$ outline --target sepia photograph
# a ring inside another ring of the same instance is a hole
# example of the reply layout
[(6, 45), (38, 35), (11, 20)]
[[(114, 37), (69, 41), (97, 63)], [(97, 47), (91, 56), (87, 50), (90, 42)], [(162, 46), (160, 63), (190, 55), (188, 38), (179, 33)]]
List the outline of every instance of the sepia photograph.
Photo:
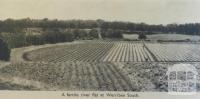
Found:
[[(26, 91), (31, 92), (35, 91), (40, 92), (44, 91), (51, 92), (60, 92), (61, 96), (76, 96), (76, 94), (71, 94), (67, 92), (109, 92), (104, 95), (113, 98), (113, 97), (132, 98), (139, 95), (130, 95), (134, 92), (145, 93), (165, 93), (170, 96), (175, 95), (192, 95), (199, 94), (200, 90), (200, 14), (198, 10), (200, 9), (200, 0), (0, 0), (0, 92), (10, 91), (11, 92), (16, 91), (17, 92)], [(99, 96), (93, 93), (85, 95), (81, 94), (80, 96)], [(116, 93), (129, 92), (125, 95)], [(103, 94), (99, 95), (103, 97)]]

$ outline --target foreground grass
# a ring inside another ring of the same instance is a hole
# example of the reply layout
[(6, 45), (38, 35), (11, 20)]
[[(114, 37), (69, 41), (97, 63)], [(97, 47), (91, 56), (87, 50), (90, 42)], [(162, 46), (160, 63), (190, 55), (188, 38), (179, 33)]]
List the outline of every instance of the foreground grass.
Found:
[(5, 81), (4, 81), (0, 79), (0, 90), (40, 90), (32, 86), (24, 86), (22, 83), (22, 85), (9, 82)]

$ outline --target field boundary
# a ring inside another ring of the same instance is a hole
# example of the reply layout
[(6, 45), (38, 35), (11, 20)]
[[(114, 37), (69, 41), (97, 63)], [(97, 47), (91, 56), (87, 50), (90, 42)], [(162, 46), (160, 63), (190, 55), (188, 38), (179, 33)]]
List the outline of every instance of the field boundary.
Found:
[(156, 57), (150, 50), (146, 45), (143, 40), (142, 42), (143, 44), (145, 49), (148, 51), (153, 58), (155, 62), (156, 61), (157, 63), (158, 59)]

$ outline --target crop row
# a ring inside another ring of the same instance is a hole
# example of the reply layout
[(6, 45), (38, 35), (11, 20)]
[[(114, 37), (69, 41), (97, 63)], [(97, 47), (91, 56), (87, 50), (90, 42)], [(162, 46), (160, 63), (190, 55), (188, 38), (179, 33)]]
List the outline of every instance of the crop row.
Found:
[(94, 62), (155, 62), (153, 61), (162, 62), (192, 62), (196, 62), (200, 60), (200, 45), (194, 44), (164, 44), (144, 43), (134, 42), (136, 43), (131, 42), (111, 41), (95, 41), (93, 42), (87, 42), (78, 44), (74, 44), (62, 46), (48, 48), (44, 48), (36, 50), (26, 53), (26, 57), (28, 60), (35, 61), (59, 62), (73, 61)]
[(98, 42), (92, 43), (94, 42), (88, 42), (90, 43), (85, 43), (69, 45), (50, 48), (45, 48), (37, 50), (31, 51), (33, 52), (28, 52), (28, 54), (26, 55), (29, 60), (34, 61), (40, 61), (57, 62), (74, 61), (82, 61), (89, 62), (102, 61), (102, 57), (103, 57), (107, 54), (108, 50), (110, 50), (112, 48), (113, 44), (112, 42)]
[[(102, 63), (96, 62), (92, 63), (84, 62), (73, 62), (67, 61), (69, 62), (46, 63), (42, 62), (28, 63), (19, 63), (11, 64), (7, 66), (0, 69), (0, 76), (11, 78), (15, 77), (19, 80), (17, 81), (20, 82), (21, 78), (26, 79), (30, 82), (31, 81), (36, 81), (41, 83), (46, 86), (44, 87), (33, 86), (34, 89), (43, 90), (71, 90), (82, 91), (80, 90), (87, 91), (85, 90), (92, 91), (167, 91), (167, 77), (166, 73), (169, 67), (174, 65), (174, 63), (157, 63), (152, 62), (138, 63), (131, 62), (115, 63)], [(190, 63), (196, 67), (198, 73), (200, 73), (199, 63)], [(199, 83), (200, 79), (198, 74), (197, 80), (197, 84), (200, 85)], [(200, 87), (196, 88), (199, 92)]]
[(134, 43), (122, 42), (118, 42), (120, 43), (115, 43), (113, 48), (112, 48), (104, 59), (103, 61), (106, 62), (106, 61), (119, 62), (139, 62), (154, 61), (154, 58), (152, 56), (144, 46), (142, 43)]
[[(51, 90), (88, 90), (93, 91), (97, 90), (102, 91), (104, 90), (109, 91), (120, 91), (118, 90), (125, 91), (129, 91), (134, 90), (136, 89), (132, 86), (134, 85), (130, 80), (124, 73), (120, 71), (118, 67), (110, 63), (105, 64), (103, 63), (95, 63), (75, 62), (66, 62), (64, 63), (22, 63), (12, 64), (0, 69), (0, 73), (1, 75), (5, 75), (8, 77), (14, 77), (26, 79), (32, 81), (37, 81), (43, 83), (53, 89), (49, 89)], [(46, 89), (40, 89), (43, 90), (48, 90)]]
[(200, 59), (200, 49), (199, 51), (200, 45), (194, 44), (146, 44), (149, 49), (154, 55), (158, 60), (159, 61), (167, 62), (172, 61), (181, 61), (186, 62), (199, 61)]

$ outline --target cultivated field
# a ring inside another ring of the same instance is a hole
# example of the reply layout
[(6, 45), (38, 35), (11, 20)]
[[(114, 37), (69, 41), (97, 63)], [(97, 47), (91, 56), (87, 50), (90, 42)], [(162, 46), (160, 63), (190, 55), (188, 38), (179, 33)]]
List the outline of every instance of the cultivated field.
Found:
[(157, 44), (146, 44), (147, 48), (151, 51), (158, 61), (167, 62), (172, 61), (170, 62), (176, 61), (185, 62), (189, 62), (200, 61), (200, 45), (196, 44), (161, 44), (155, 43)]
[[(96, 91), (167, 91), (167, 75), (166, 77), (167, 68), (171, 66), (176, 63), (153, 63), (155, 62), (147, 63), (135, 63), (131, 62), (125, 63), (99, 63), (77, 62), (50, 63), (38, 62), (32, 63), (19, 63), (11, 64), (7, 66), (0, 69), (0, 78), (8, 79), (7, 84), (17, 85), (12, 88), (18, 90), (21, 88), (18, 86), (25, 86), (20, 89), (27, 90), (80, 90), (87, 91), (85, 90)], [(199, 63), (190, 63), (197, 67), (198, 72), (200, 70)], [(197, 86), (199, 86), (199, 78), (197, 78), (198, 82), (197, 81)], [(200, 87), (197, 87), (198, 91), (199, 91)]]
[(98, 41), (94, 42), (87, 42), (79, 44), (73, 44), (64, 46), (52, 47), (43, 48), (38, 50), (34, 50), (25, 54), (26, 59), (27, 59), (31, 61), (40, 61), (57, 62), (74, 61), (81, 61), (90, 62), (99, 61), (103, 61), (103, 57), (105, 57), (106, 56), (108, 51), (113, 47), (114, 43), (110, 42), (101, 42)]
[(154, 43), (130, 42), (122, 41), (94, 41), (92, 42), (88, 42), (72, 44), (54, 47), (49, 47), (43, 48), (36, 50), (31, 51), (24, 54), (24, 58), (27, 60), (32, 61), (56, 62), (76, 61), (89, 62), (174, 62), (172, 61), (177, 62), (177, 61), (182, 62), (198, 62), (200, 59), (200, 48), (199, 50), (200, 45), (196, 44), (182, 44), (170, 43), (166, 44)]
[(27, 60), (36, 61), (41, 61), (56, 62), (75, 61), (95, 62), (140, 62), (155, 61), (153, 57), (148, 51), (143, 43), (115, 42), (110, 42), (112, 41), (106, 42), (99, 41), (95, 42), (87, 42), (80, 44), (76, 44), (68, 46), (65, 46), (53, 48), (47, 48), (36, 50), (29, 52), (24, 55)]
[[(10, 63), (5, 65), (0, 64), (1, 65), (0, 72), (0, 84), (7, 87), (0, 87), (1, 89), (20, 90), (77, 90), (87, 91), (85, 90), (94, 91), (160, 91), (167, 91), (167, 76), (166, 74), (168, 67), (172, 66), (177, 63), (187, 62), (189, 64), (193, 64), (196, 68), (199, 74), (200, 72), (200, 64), (198, 63), (200, 59), (200, 45), (196, 44), (192, 44), (164, 43), (159, 43), (124, 41), (93, 41), (88, 41), (73, 43), (69, 43), (52, 46), (49, 45), (44, 47), (41, 46), (37, 48), (35, 47), (26, 50), (24, 56), (23, 54), (24, 61)], [(198, 77), (197, 89), (199, 92), (200, 88), (199, 79)], [(21, 50), (17, 49), (16, 52)]]
[(123, 38), (125, 39), (132, 40), (138, 40), (138, 34), (123, 34)]
[[(185, 40), (196, 41), (200, 41), (200, 36), (189, 35), (177, 34), (153, 34), (151, 35), (146, 35), (148, 40), (154, 40), (152, 41), (156, 40), (169, 41), (174, 41)], [(129, 40), (138, 40), (138, 34), (123, 34), (123, 38)]]
[[(23, 63), (13, 64), (1, 69), (0, 68), (0, 73), (2, 76), (7, 75), (7, 77), (17, 77), (18, 79), (22, 78), (28, 80), (30, 84), (28, 84), (34, 88), (37, 88), (43, 90), (99, 90), (114, 91), (118, 90), (125, 91), (129, 91), (138, 90), (126, 75), (116, 66), (112, 64), (107, 63), (107, 64), (102, 63), (98, 64), (96, 63), (74, 62), (67, 62), (63, 63)], [(36, 81), (41, 82), (36, 84), (31, 82)]]
[(154, 40), (161, 40), (166, 41), (173, 40), (171, 41), (184, 40), (188, 40), (186, 39), (193, 41), (199, 41), (200, 40), (200, 36), (189, 35), (177, 34), (153, 34), (151, 35), (147, 35), (147, 39)]
[(120, 42), (115, 42), (115, 43), (111, 50), (109, 50), (109, 52), (106, 56), (103, 61), (106, 62), (106, 61), (119, 62), (140, 62), (155, 61), (151, 54), (148, 51), (145, 47), (146, 46), (142, 43)]

